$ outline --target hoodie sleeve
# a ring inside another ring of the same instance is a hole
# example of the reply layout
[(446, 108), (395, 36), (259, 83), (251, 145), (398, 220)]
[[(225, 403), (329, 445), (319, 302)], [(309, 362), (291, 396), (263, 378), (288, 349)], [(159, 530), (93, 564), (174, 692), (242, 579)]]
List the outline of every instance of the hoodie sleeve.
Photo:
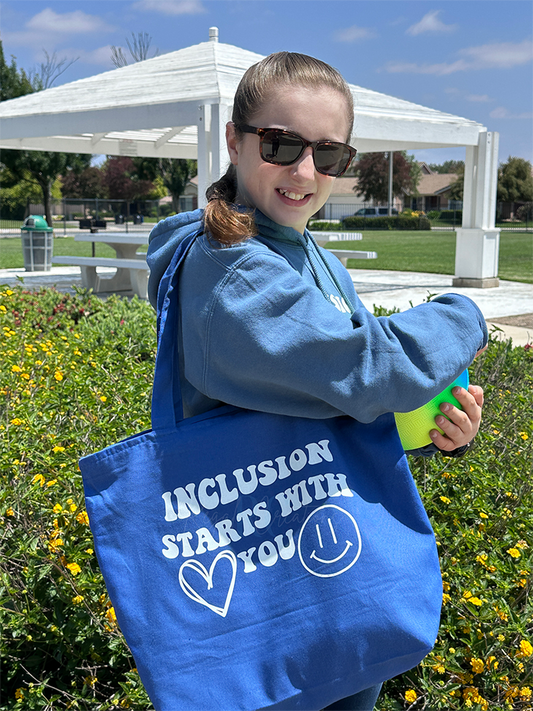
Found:
[(198, 273), (193, 269), (184, 269), (181, 282), (183, 350), (185, 377), (197, 389), (210, 398), (245, 408), (305, 417), (321, 418), (347, 414), (362, 422), (370, 422), (386, 412), (410, 411), (429, 401), (454, 380), (472, 361), (476, 353), (487, 341), (486, 324), (478, 307), (468, 298), (453, 294), (446, 294), (400, 314), (377, 318), (368, 312), (357, 297), (355, 312), (351, 319), (328, 302), (317, 288), (303, 280), (284, 258), (272, 252), (248, 251), (237, 260), (223, 274), (208, 297), (198, 292)]

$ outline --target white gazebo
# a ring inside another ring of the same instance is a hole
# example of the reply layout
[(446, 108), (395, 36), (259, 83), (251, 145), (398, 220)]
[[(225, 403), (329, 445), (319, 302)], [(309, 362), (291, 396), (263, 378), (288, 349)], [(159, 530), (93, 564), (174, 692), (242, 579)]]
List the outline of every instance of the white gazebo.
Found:
[[(0, 103), (0, 149), (40, 150), (99, 154), (198, 159), (199, 204), (203, 204), (206, 187), (225, 171), (228, 160), (225, 143), (225, 124), (229, 120), (234, 93), (241, 76), (248, 67), (262, 59), (261, 55), (218, 41), (218, 28), (209, 28), (209, 41), (91, 77)], [(495, 229), (495, 215), (498, 151), (498, 134), (489, 132), (481, 124), (350, 84), (355, 104), (355, 122), (351, 143), (361, 152), (378, 152), (449, 147), (466, 147), (463, 225), (457, 232), (455, 286), (497, 287), (499, 230)]]

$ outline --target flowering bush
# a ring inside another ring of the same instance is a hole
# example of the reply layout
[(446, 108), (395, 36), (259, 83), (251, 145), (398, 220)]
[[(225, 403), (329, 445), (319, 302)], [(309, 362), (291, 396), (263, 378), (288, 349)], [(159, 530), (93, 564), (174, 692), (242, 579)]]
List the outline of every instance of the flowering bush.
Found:
[[(109, 711), (127, 708), (144, 711), (152, 708), (135, 669), (133, 659), (121, 635), (95, 559), (77, 458), (150, 426), (150, 395), (155, 352), (155, 316), (148, 303), (113, 296), (103, 301), (81, 290), (74, 296), (47, 289), (32, 293), (21, 288), (0, 287), (0, 478), (0, 534), (3, 538), (0, 565), (1, 679), (0, 711), (16, 709), (75, 709)], [(471, 380), (485, 386), (486, 402), (483, 430), (467, 457), (459, 460), (439, 457), (414, 463), (413, 470), (435, 529), (441, 555), (445, 593), (441, 629), (435, 648), (419, 667), (387, 683), (378, 704), (379, 711), (398, 709), (531, 709), (532, 626), (531, 587), (532, 454), (533, 426), (531, 407), (533, 348), (516, 348), (495, 341), (471, 369)]]

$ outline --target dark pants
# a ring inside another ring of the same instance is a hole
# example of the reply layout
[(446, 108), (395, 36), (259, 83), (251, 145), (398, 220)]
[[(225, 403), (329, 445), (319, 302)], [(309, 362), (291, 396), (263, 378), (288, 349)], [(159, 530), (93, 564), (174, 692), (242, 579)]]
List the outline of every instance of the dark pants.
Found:
[(381, 689), (381, 683), (356, 694), (328, 705), (323, 711), (371, 711), (373, 710)]

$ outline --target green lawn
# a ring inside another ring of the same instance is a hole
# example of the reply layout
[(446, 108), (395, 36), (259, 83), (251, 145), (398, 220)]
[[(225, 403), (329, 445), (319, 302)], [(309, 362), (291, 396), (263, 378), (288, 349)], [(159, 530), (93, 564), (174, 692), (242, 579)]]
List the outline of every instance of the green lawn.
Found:
[[(451, 274), (455, 273), (455, 246), (456, 236), (455, 232), (425, 231), (364, 231), (362, 241), (342, 242), (342, 248), (378, 252), (378, 258), (374, 260), (348, 260), (348, 267), (356, 269), (380, 269)], [(499, 277), (508, 280), (533, 283), (533, 233), (502, 232), (500, 239)], [(330, 248), (340, 247), (338, 242), (329, 243)]]
[[(18, 237), (11, 237), (7, 238), (0, 238), (0, 269), (24, 267), (21, 239)], [(69, 237), (55, 236), (54, 241), (53, 252), (54, 256), (61, 256), (65, 255), (78, 256), (92, 256), (92, 243), (88, 242), (76, 242), (73, 237)], [(95, 243), (95, 255), (99, 257), (115, 257), (115, 251), (107, 245), (102, 243)], [(139, 252), (146, 252), (147, 247), (143, 245), (139, 247)]]
[[(341, 247), (356, 250), (375, 251), (379, 254), (377, 260), (348, 260), (349, 268), (369, 269), (387, 269), (401, 271), (414, 271), (449, 274), (454, 274), (455, 246), (455, 232), (395, 231), (365, 231), (362, 241), (343, 242)], [(502, 232), (500, 239), (500, 252), (499, 275), (501, 279), (533, 283), (533, 233)], [(23, 257), (20, 237), (0, 238), (0, 268), (15, 268), (23, 266)], [(58, 236), (54, 240), (54, 256), (65, 255), (91, 256), (91, 243), (74, 241), (73, 237)], [(111, 257), (115, 256), (114, 250), (105, 244), (96, 243), (96, 256)], [(331, 248), (339, 247), (339, 243), (329, 243)], [(139, 251), (145, 251), (147, 247), (141, 247)]]

